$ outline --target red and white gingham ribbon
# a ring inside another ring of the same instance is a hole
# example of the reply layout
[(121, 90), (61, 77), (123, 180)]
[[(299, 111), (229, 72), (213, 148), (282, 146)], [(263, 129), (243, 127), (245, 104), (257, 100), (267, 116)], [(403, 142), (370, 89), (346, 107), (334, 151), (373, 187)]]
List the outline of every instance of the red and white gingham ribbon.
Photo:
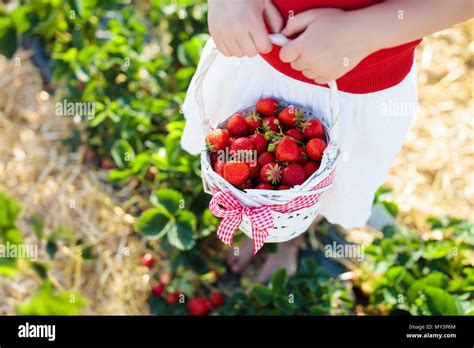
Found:
[(219, 224), (217, 232), (219, 239), (227, 245), (232, 247), (232, 240), (235, 233), (242, 221), (243, 213), (249, 218), (252, 226), (252, 238), (254, 242), (254, 254), (256, 254), (262, 247), (268, 235), (268, 229), (274, 228), (273, 219), (271, 214), (271, 210), (268, 206), (256, 207), (242, 207), (240, 203), (227, 191), (220, 191), (213, 196), (209, 206), (212, 213), (217, 217), (223, 218)]
[[(228, 191), (220, 191), (215, 187), (210, 187), (213, 195), (209, 207), (214, 216), (223, 218), (219, 224), (217, 231), (217, 235), (221, 241), (230, 247), (233, 238), (242, 221), (242, 215), (245, 214), (250, 220), (252, 227), (252, 238), (254, 241), (254, 255), (260, 250), (269, 234), (268, 229), (274, 228), (273, 218), (271, 214), (271, 210), (283, 213), (289, 213), (312, 206), (318, 202), (322, 194), (321, 191), (312, 195), (300, 196), (286, 204), (278, 205), (272, 205), (257, 207), (248, 207), (242, 206), (236, 198)], [(334, 169), (326, 178), (313, 187), (310, 191), (316, 191), (327, 187), (332, 183), (334, 176)]]

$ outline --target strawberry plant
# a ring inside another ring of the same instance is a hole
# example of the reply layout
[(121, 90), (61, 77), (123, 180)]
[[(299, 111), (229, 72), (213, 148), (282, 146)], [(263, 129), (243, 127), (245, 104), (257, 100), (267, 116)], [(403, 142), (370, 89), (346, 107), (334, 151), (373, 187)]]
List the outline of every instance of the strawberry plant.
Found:
[[(50, 260), (55, 256), (58, 243), (71, 243), (73, 238), (71, 230), (61, 227), (48, 231), (44, 230), (41, 217), (37, 215), (30, 216), (31, 227), (37, 238), (36, 243), (25, 244), (23, 234), (17, 227), (17, 220), (21, 211), (21, 206), (16, 200), (10, 197), (0, 190), (0, 277), (13, 277), (19, 273), (30, 272), (29, 277), (36, 275), (39, 279), (40, 285), (35, 292), (27, 301), (16, 306), (16, 313), (23, 315), (77, 315), (81, 309), (86, 306), (86, 301), (78, 293), (54, 288), (48, 278), (48, 273), (51, 266)], [(43, 248), (49, 258), (45, 260), (39, 259), (39, 246)]]
[(224, 315), (326, 315), (330, 314), (345, 315), (353, 314), (354, 298), (350, 284), (341, 282), (336, 278), (330, 277), (323, 268), (319, 267), (313, 259), (303, 259), (301, 270), (295, 275), (288, 277), (285, 270), (280, 270), (274, 273), (269, 285), (257, 284), (252, 286), (246, 291), (240, 291), (233, 294), (218, 312)]
[(441, 234), (443, 239), (424, 239), (418, 234), (407, 228), (392, 226), (386, 226), (383, 231), (385, 237), (375, 240), (373, 244), (365, 248), (366, 261), (361, 266), (361, 275), (355, 282), (361, 293), (368, 297), (369, 307), (369, 313), (388, 314), (402, 313), (416, 315), (455, 315), (474, 314), (474, 276), (473, 269), (474, 259), (472, 251), (474, 244), (474, 225), (466, 221), (447, 218), (432, 218), (427, 219), (433, 230), (433, 234)]

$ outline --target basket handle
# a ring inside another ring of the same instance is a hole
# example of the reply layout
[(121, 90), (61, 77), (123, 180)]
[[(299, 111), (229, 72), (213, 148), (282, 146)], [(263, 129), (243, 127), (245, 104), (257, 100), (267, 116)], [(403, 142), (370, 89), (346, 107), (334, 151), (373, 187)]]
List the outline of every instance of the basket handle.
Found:
[[(217, 48), (213, 47), (210, 53), (203, 63), (203, 64), (200, 70), (200, 74), (196, 77), (196, 84), (195, 97), (198, 107), (204, 133), (207, 134), (213, 127), (210, 118), (206, 115), (205, 106), (202, 90), (203, 86), (203, 82), (206, 76), (206, 75), (219, 52)], [(330, 99), (329, 97), (331, 116), (331, 142), (337, 144), (339, 133), (339, 114), (340, 110), (339, 97), (339, 93), (336, 81), (332, 80), (327, 83), (330, 89)], [(288, 38), (281, 34), (272, 34), (268, 36), (272, 43), (279, 46), (283, 46), (290, 41)]]

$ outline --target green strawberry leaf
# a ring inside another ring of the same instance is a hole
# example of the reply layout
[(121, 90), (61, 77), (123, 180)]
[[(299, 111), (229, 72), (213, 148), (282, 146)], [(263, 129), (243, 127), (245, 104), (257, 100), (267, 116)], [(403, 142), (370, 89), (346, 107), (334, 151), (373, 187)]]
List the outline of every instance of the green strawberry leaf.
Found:
[(161, 209), (155, 208), (144, 211), (140, 216), (138, 220), (136, 225), (136, 229), (140, 232), (149, 237), (161, 238), (169, 229), (170, 219)]

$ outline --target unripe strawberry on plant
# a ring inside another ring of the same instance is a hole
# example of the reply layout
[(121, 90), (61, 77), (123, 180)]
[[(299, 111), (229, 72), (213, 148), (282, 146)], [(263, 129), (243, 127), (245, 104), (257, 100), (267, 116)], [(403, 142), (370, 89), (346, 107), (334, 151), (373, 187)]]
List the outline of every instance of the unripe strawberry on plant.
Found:
[(299, 148), (296, 142), (292, 138), (286, 137), (281, 139), (276, 147), (275, 155), (277, 160), (284, 162), (296, 162), (299, 156)]
[(299, 164), (293, 163), (295, 164), (291, 164), (284, 168), (282, 172), (281, 183), (290, 187), (303, 184), (306, 180), (307, 177), (303, 167)]
[(306, 152), (309, 158), (313, 160), (314, 161), (319, 161), (322, 159), (324, 151), (327, 145), (325, 141), (321, 139), (317, 138), (312, 138), (314, 139), (309, 140), (307, 144), (306, 145)]
[(237, 186), (241, 185), (246, 182), (249, 176), (250, 171), (248, 163), (242, 162), (233, 161), (225, 163), (223, 173), (223, 178), (233, 185)]
[(165, 288), (165, 285), (161, 283), (157, 283), (152, 289), (152, 292), (153, 296), (158, 297), (160, 297), (163, 292)]
[(151, 254), (147, 253), (141, 257), (142, 264), (149, 268), (153, 267), (155, 261), (153, 256)]
[(265, 183), (274, 184), (278, 183), (280, 181), (281, 173), (281, 168), (278, 164), (274, 163), (268, 163), (263, 166), (260, 170), (260, 180)]
[(234, 115), (230, 117), (227, 123), (227, 128), (229, 132), (232, 136), (239, 137), (244, 136), (248, 134), (248, 128), (247, 123), (244, 117), (240, 114), (234, 114)]
[(254, 133), (258, 128), (262, 127), (263, 121), (261, 117), (260, 118), (256, 112), (252, 112), (252, 113), (248, 115), (245, 119), (247, 124), (248, 131), (251, 133)]
[(289, 106), (284, 109), (280, 112), (278, 117), (280, 121), (281, 122), (287, 126), (292, 127), (296, 126), (303, 118), (303, 113), (297, 108), (293, 106)]
[(100, 161), (100, 167), (104, 169), (111, 170), (109, 169), (114, 169), (116, 167), (113, 161), (107, 158), (102, 158)]
[(152, 181), (154, 181), (157, 173), (158, 173), (158, 169), (156, 167), (152, 166), (150, 166), (146, 172), (145, 176), (147, 180)]
[(170, 284), (172, 276), (170, 271), (163, 271), (159, 276), (160, 283), (166, 286)]
[(208, 304), (208, 300), (204, 298), (200, 297), (197, 297), (190, 299), (187, 304), (188, 311), (189, 311), (191, 315), (196, 316), (204, 316), (208, 314), (210, 309)]
[(215, 129), (210, 131), (206, 137), (206, 146), (210, 152), (215, 151), (223, 150), (228, 146), (229, 146), (230, 135), (228, 130), (224, 129)]
[(265, 138), (262, 134), (257, 133), (250, 136), (249, 137), (249, 138), (253, 143), (258, 155), (266, 151), (267, 146), (267, 142)]
[(319, 120), (315, 119), (311, 119), (301, 124), (304, 136), (308, 139), (319, 138), (324, 138), (324, 128), (322, 124)]
[(271, 116), (275, 115), (278, 109), (278, 102), (276, 99), (272, 98), (266, 98), (258, 101), (256, 105), (256, 110), (262, 114), (266, 116)]

